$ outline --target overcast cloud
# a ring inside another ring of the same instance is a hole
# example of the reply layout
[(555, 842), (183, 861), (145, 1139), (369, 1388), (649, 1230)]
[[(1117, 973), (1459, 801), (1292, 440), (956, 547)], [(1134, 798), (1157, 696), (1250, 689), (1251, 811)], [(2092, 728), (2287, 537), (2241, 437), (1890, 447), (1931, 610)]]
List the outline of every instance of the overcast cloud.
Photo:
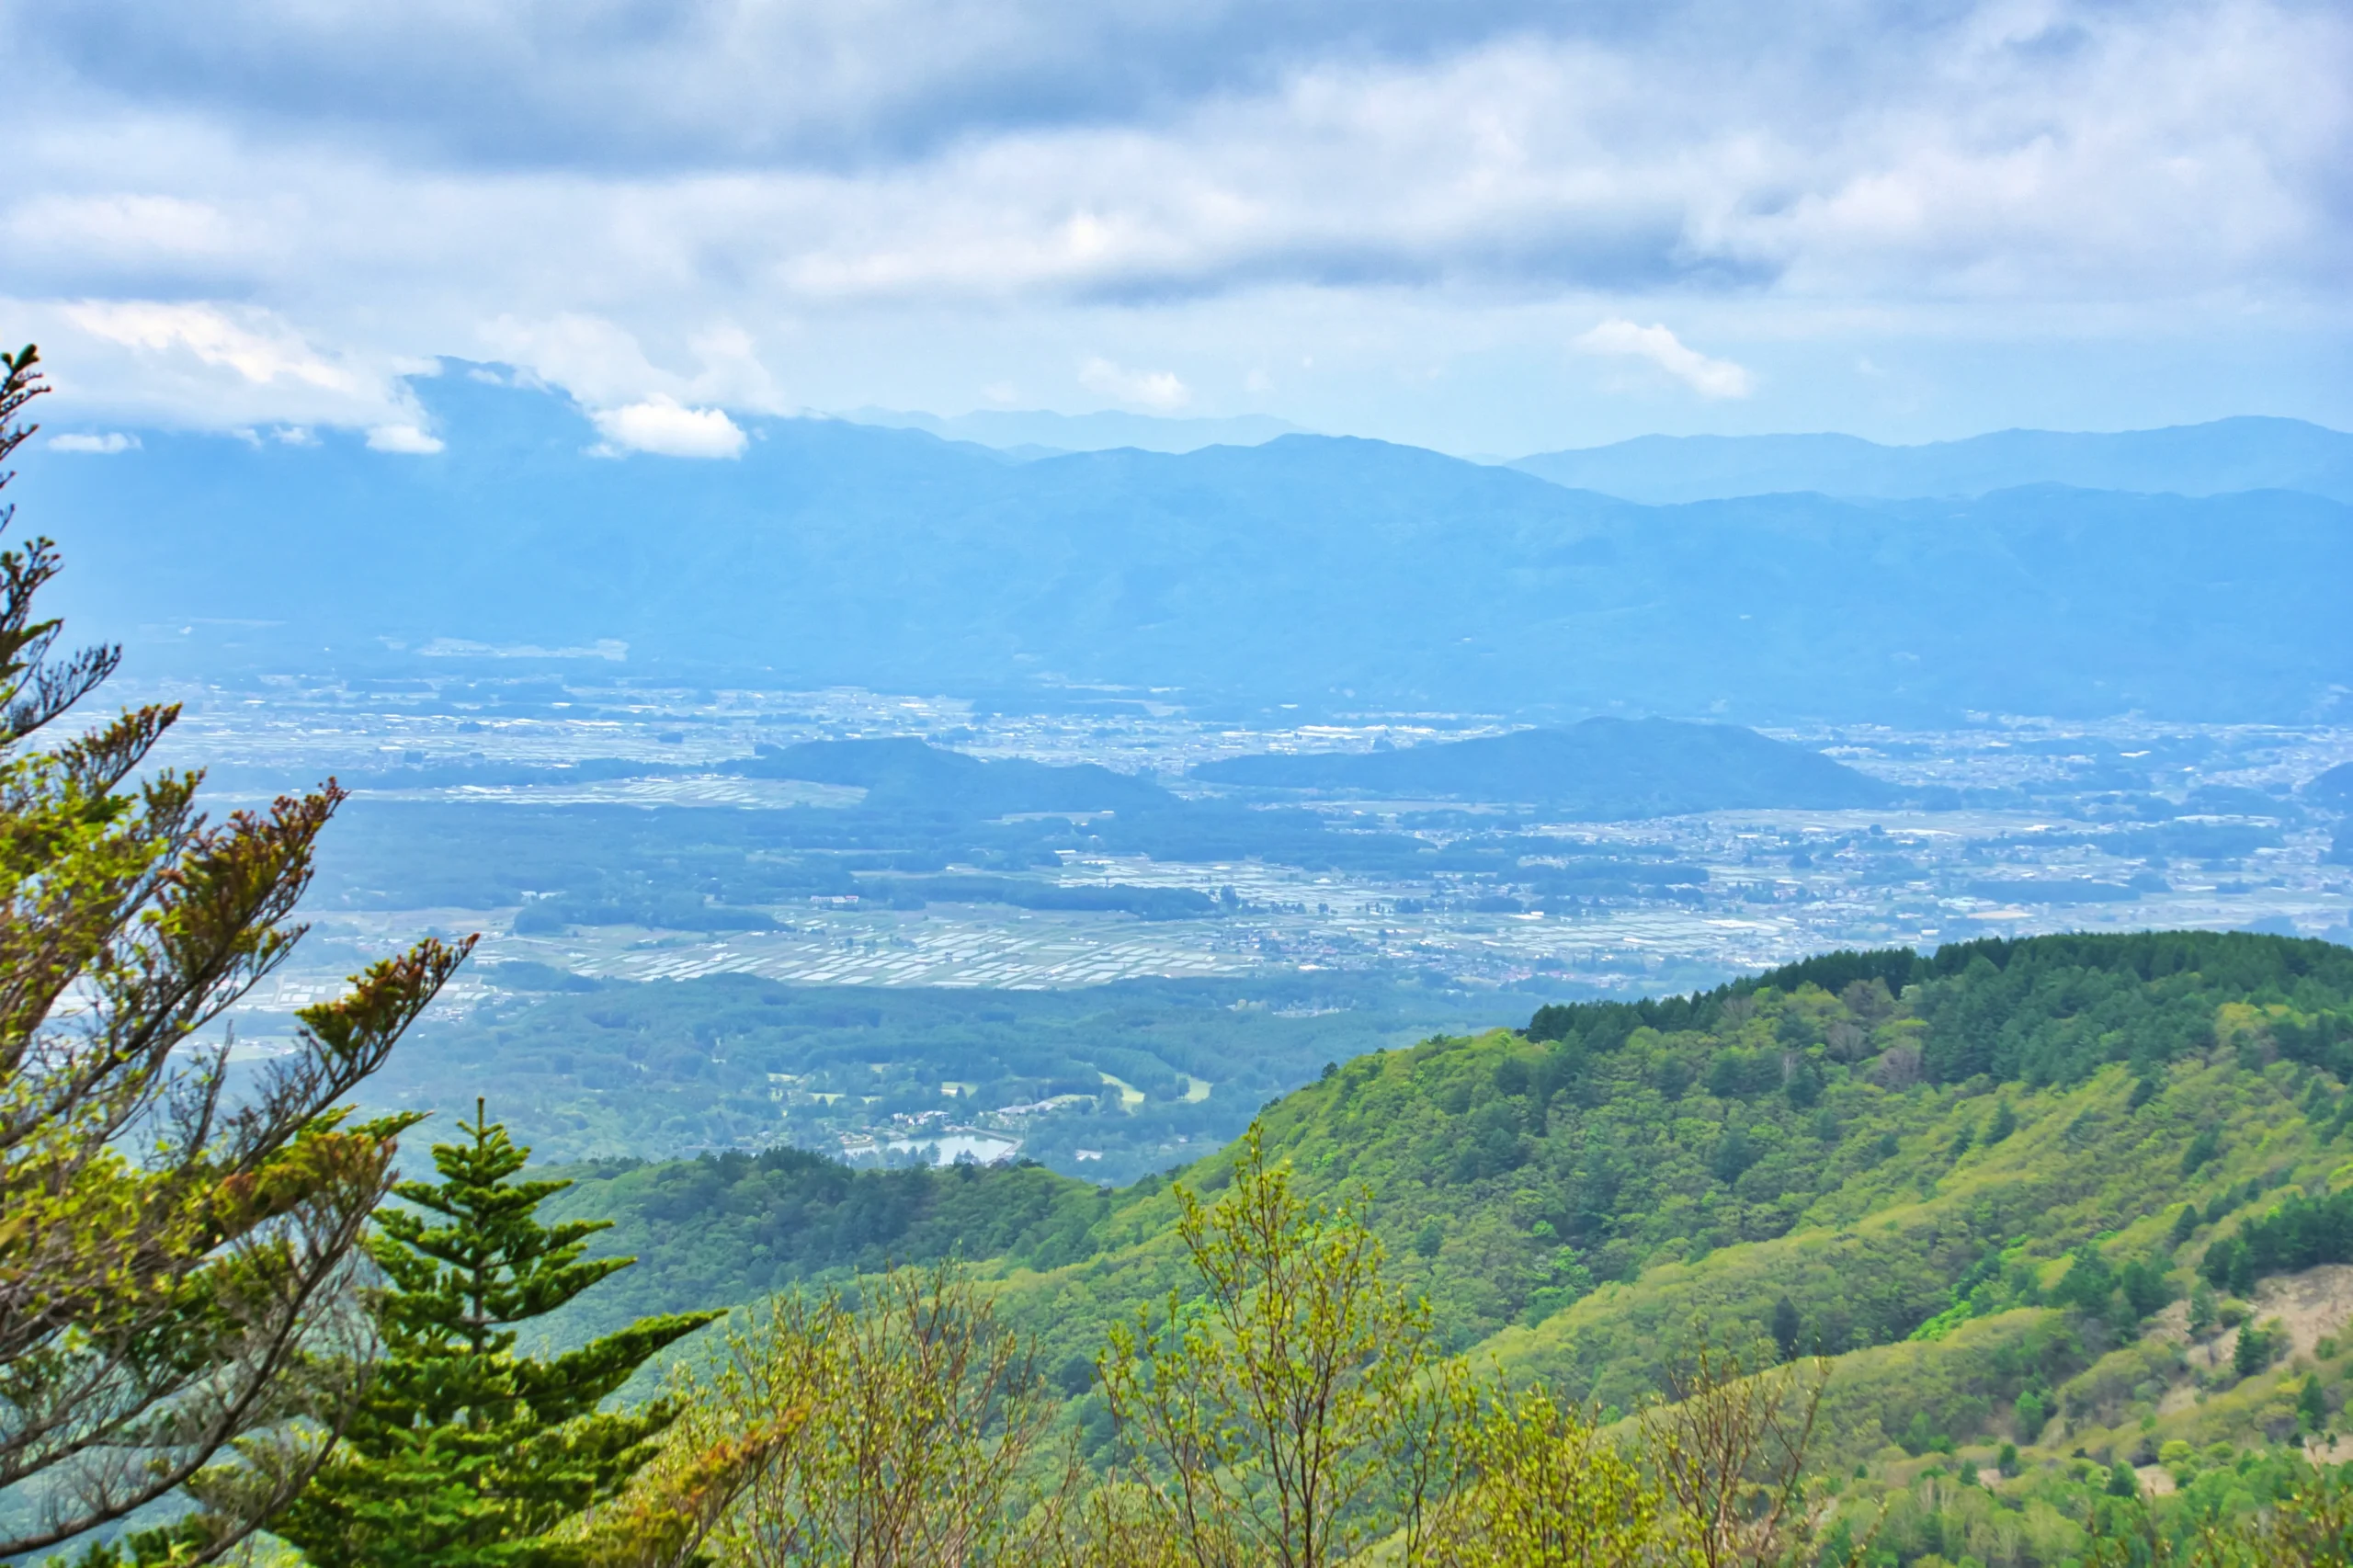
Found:
[(807, 408), (1033, 406), (1279, 415), (1299, 424), (1503, 452), (1666, 428), (1842, 428), (1906, 439), (2018, 423), (2102, 427), (2264, 411), (2353, 425), (2353, 11), (2340, 3), (1596, 4), (1098, 0), (819, 0), (163, 4), (0, 0), (0, 45), (27, 97), (0, 189), (0, 333), (41, 338), (90, 430), (143, 422), (366, 428), (389, 450), (429, 450), (428, 423), (400, 380), (442, 355), (508, 361), (580, 398), (609, 443), (722, 457), (741, 449), (740, 416)]

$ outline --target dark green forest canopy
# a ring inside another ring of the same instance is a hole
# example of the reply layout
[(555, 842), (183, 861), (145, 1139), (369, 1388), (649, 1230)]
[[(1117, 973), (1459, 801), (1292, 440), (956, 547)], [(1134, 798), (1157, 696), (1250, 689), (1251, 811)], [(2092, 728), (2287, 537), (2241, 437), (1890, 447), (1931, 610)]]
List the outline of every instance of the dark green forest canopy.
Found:
[[(1786, 1234), (1841, 1189), (1887, 1189), (1943, 1175), (1991, 1133), (2003, 1085), (2020, 1092), (2082, 1083), (2113, 1062), (2154, 1088), (2169, 1063), (2214, 1047), (2218, 1008), (2262, 1008), (2264, 1050), (2345, 1078), (2353, 1063), (2353, 950), (2242, 933), (1990, 939), (1923, 955), (1907, 950), (1833, 953), (1699, 994), (1643, 1002), (1559, 1005), (1539, 1010), (1518, 1050), (1434, 1040), (1404, 1054), (1355, 1061), (1284, 1104), (1277, 1122), (1299, 1121), (1291, 1142), (1322, 1171), (1368, 1183), (1411, 1235), (1435, 1223), (1442, 1253), (1483, 1230), (1446, 1192), (1508, 1199), (1514, 1221), (1494, 1232), (1495, 1251), (1446, 1283), (1452, 1300), (1484, 1299), (1487, 1324), (1552, 1309), (1603, 1280), (1633, 1278), (1652, 1263)], [(1955, 1278), (2002, 1236), (1952, 1239), (1904, 1287), (1876, 1301), (1861, 1288), (1816, 1328), (1836, 1349), (1901, 1337), (1942, 1306)], [(1973, 1101), (1984, 1102), (1967, 1135), (1927, 1133)], [(2245, 1092), (2269, 1095), (2259, 1073)]]
[(2291, 1192), (2280, 1205), (2244, 1223), (2234, 1233), (2219, 1238), (2200, 1259), (2200, 1273), (2214, 1288), (2246, 1294), (2257, 1279), (2273, 1274), (2301, 1270), (2321, 1265), (2353, 1262), (2353, 1190), (2316, 1199)]
[(2211, 1008), (2222, 999), (2291, 1004), (2319, 1015), (2313, 1023), (2276, 1027), (2282, 1052), (2347, 1075), (2353, 1063), (2353, 1024), (2341, 1012), (2353, 989), (2353, 950), (2328, 943), (2234, 932), (2177, 931), (1984, 939), (1943, 946), (1930, 954), (1903, 949), (1827, 953), (1687, 997), (1549, 1005), (1537, 1012), (1526, 1031), (1530, 1039), (1606, 1050), (1641, 1027), (1667, 1032), (1713, 1029), (1730, 1004), (1812, 988), (1836, 995), (1876, 983), (1893, 998), (1919, 986), (1911, 1006), (1927, 1026), (1921, 1038), (1921, 1073), (1930, 1083), (1955, 1083), (1980, 1074), (2033, 1084), (2076, 1081), (2110, 1060), (2161, 1064), (2210, 1041)]

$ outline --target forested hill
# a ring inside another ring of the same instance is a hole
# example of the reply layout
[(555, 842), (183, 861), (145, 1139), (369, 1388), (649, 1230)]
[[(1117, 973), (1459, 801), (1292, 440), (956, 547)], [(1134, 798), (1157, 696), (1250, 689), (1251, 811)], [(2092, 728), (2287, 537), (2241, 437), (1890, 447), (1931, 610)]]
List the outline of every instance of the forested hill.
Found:
[(1017, 758), (983, 760), (914, 738), (809, 742), (783, 747), (762, 744), (756, 758), (734, 766), (741, 773), (861, 788), (873, 806), (986, 816), (1015, 812), (1175, 810), (1178, 803), (1167, 791), (1149, 780), (1088, 763), (1055, 766)]
[(1533, 729), (1452, 743), (1361, 753), (1260, 754), (1223, 759), (1195, 768), (1196, 777), (1213, 783), (1423, 799), (1453, 797), (1544, 803), (1589, 820), (1621, 820), (1692, 812), (1777, 806), (1824, 809), (1881, 806), (1896, 801), (1900, 791), (1828, 757), (1738, 726), (1603, 717), (1563, 729)]
[[(1444, 1039), (1344, 1062), (1265, 1113), (1269, 1142), (1321, 1192), (1363, 1189), (1400, 1278), (1432, 1299), (1450, 1343), (1621, 1409), (1643, 1396), (1693, 1332), (1770, 1354), (1816, 1348), (1837, 1358), (1824, 1442), (1836, 1460), (1998, 1440), (2128, 1458), (2174, 1438), (2202, 1443), (2292, 1430), (2307, 1372), (2333, 1406), (2344, 1403), (2331, 1336), (2353, 1310), (2353, 1271), (2312, 1267), (2353, 1263), (2353, 1219), (2323, 1201), (2353, 1146), (2353, 949), (2248, 934), (2166, 933), (1979, 941), (1938, 950), (1832, 954), (1692, 997), (1545, 1007), (1525, 1030)], [(797, 1155), (595, 1170), (567, 1202), (621, 1221), (610, 1241), (644, 1259), (616, 1282), (608, 1312), (745, 1298), (798, 1278), (958, 1250), (1004, 1277), (1008, 1310), (1035, 1331), (1075, 1395), (1104, 1324), (1180, 1278), (1165, 1181), (1105, 1191), (1031, 1168), (852, 1176)], [(1176, 1176), (1214, 1192), (1229, 1167), (1222, 1153)], [(2238, 1320), (2282, 1322), (2234, 1366)], [(2198, 1272), (2219, 1242), (2218, 1286)]]

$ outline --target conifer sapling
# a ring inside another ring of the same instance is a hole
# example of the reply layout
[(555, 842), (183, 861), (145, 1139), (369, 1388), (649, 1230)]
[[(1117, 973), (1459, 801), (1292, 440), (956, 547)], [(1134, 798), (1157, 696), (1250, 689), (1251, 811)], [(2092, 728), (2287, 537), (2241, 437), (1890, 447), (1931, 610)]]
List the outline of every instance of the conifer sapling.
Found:
[(476, 1121), (459, 1126), (468, 1141), (432, 1149), (439, 1183), (401, 1182), (392, 1192), (407, 1207), (381, 1210), (367, 1249), (389, 1280), (375, 1307), (386, 1354), (336, 1451), (295, 1504), (270, 1525), (319, 1568), (383, 1568), (428, 1561), (447, 1568), (550, 1568), (584, 1560), (586, 1546), (568, 1526), (597, 1502), (611, 1500), (648, 1460), (676, 1411), (659, 1399), (628, 1413), (597, 1410), (650, 1357), (722, 1313), (678, 1313), (651, 1318), (546, 1360), (516, 1354), (517, 1324), (545, 1316), (634, 1259), (583, 1259), (585, 1240), (610, 1221), (539, 1222), (535, 1210), (568, 1181), (513, 1181), (529, 1156), (477, 1103)]

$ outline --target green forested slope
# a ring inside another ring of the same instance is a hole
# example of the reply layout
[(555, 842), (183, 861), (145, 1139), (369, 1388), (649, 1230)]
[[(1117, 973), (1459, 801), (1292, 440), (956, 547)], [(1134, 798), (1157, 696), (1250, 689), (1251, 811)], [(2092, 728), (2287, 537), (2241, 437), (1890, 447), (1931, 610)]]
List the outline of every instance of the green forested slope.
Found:
[(843, 1278), (958, 1256), (998, 1266), (1051, 1267), (1094, 1254), (1096, 1222), (1111, 1201), (1108, 1191), (1056, 1176), (1040, 1165), (926, 1167), (858, 1171), (805, 1151), (777, 1147), (757, 1154), (732, 1153), (688, 1161), (558, 1168), (576, 1184), (551, 1207), (566, 1217), (606, 1217), (617, 1222), (604, 1251), (633, 1253), (641, 1261), (568, 1309), (560, 1328), (566, 1338), (603, 1332), (684, 1300), (730, 1307), (809, 1279)]
[[(1351, 1061), (1267, 1110), (1267, 1142), (1322, 1191), (1362, 1186), (1397, 1276), (1431, 1297), (1451, 1346), (1607, 1406), (1631, 1407), (1698, 1333), (1762, 1356), (1818, 1349), (1836, 1358), (1821, 1454), (1840, 1464), (1975, 1441), (2153, 1459), (2165, 1439), (2238, 1441), (2292, 1429), (2307, 1374), (2330, 1412), (2343, 1401), (2311, 1324), (2344, 1313), (2325, 1298), (2277, 1340), (2284, 1358), (2233, 1368), (2233, 1313), (2270, 1314), (2281, 1281), (2229, 1262), (2242, 1249), (2279, 1267), (2353, 1261), (2352, 1225), (2302, 1215), (2297, 1193), (2325, 1194), (2353, 1151), (2345, 1084), (2353, 1067), (2353, 950), (2259, 936), (2193, 933), (1979, 942), (1937, 953), (1835, 954), (1699, 997), (1543, 1009), (1525, 1031), (1436, 1040)], [(1106, 1321), (1181, 1280), (1166, 1184), (1151, 1179), (1108, 1194), (1032, 1169), (885, 1178), (712, 1162), (638, 1171), (581, 1192), (625, 1219), (615, 1242), (648, 1254), (633, 1310), (740, 1294), (818, 1272), (961, 1251), (1002, 1278), (1004, 1302), (1077, 1392)], [(2218, 1240), (2220, 1289), (2191, 1335), (2187, 1301)], [(715, 1273), (688, 1267), (697, 1237), (733, 1237)], [(1228, 1169), (1220, 1153), (1177, 1178), (1214, 1191)], [(904, 1216), (858, 1233), (846, 1216), (890, 1210)], [(756, 1264), (739, 1243), (767, 1227)]]

